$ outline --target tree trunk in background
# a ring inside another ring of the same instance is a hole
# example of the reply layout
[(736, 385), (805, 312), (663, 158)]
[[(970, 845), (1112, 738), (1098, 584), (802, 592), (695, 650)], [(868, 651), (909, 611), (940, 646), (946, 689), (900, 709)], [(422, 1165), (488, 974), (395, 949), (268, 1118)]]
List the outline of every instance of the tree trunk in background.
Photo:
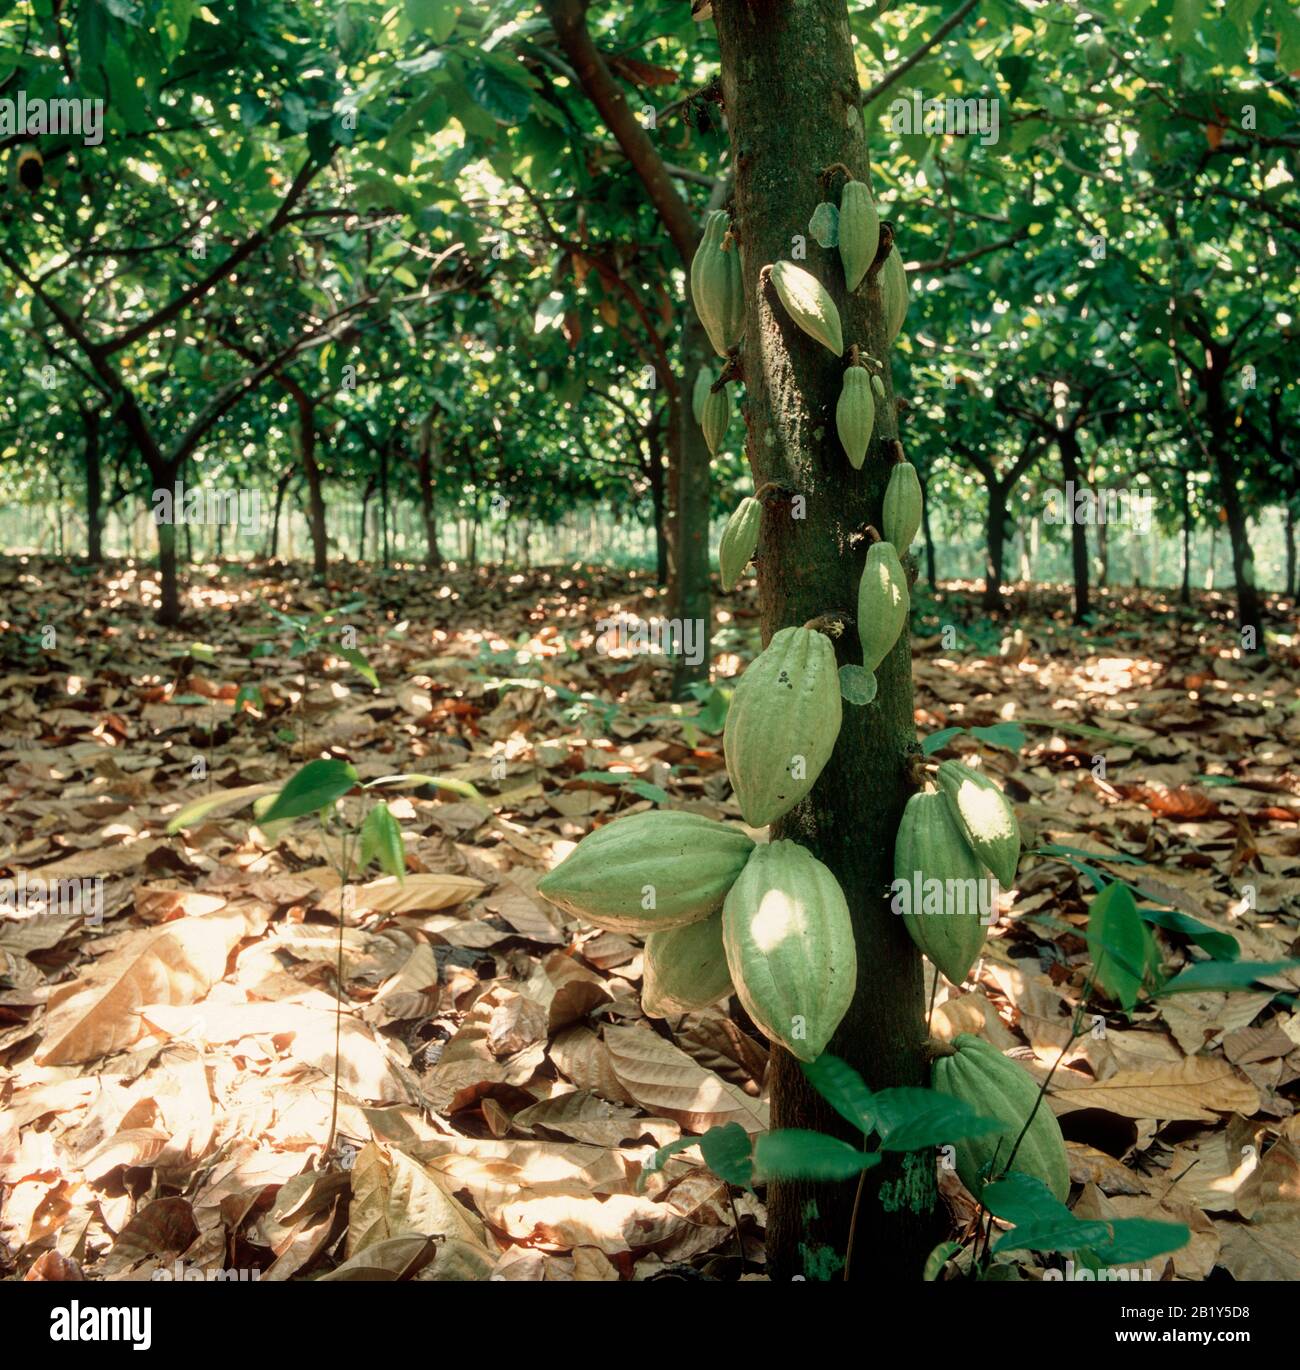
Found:
[[(711, 625), (709, 566), (709, 453), (691, 413), (691, 388), (700, 364), (712, 353), (688, 297), (680, 306), (679, 353), (684, 377), (660, 376), (669, 398), (667, 489), (659, 492), (669, 516), (664, 520), (656, 508), (660, 584), (668, 588), (669, 618), (698, 618)], [(544, 7), (560, 44), (583, 89), (623, 151), (680, 258), (687, 280), (700, 231), (688, 203), (681, 196), (656, 142), (663, 134), (645, 129), (627, 101), (586, 25), (587, 0), (545, 0)], [(673, 658), (673, 694), (677, 698), (692, 681), (707, 679), (711, 665), (707, 645), (701, 662), (691, 665), (678, 650)], [(722, 197), (716, 194), (709, 207), (721, 208)]]
[(1201, 376), (1206, 402), (1206, 416), (1220, 489), (1226, 511), (1238, 608), (1238, 626), (1243, 635), (1249, 630), (1253, 630), (1254, 644), (1243, 649), (1260, 656), (1266, 655), (1262, 608), (1255, 583), (1254, 564), (1246, 515), (1241, 502), (1238, 486), (1239, 470), (1230, 427), (1228, 407), (1224, 393), (1225, 368), (1230, 354), (1216, 345), (1210, 348), (1212, 364)]
[(313, 549), (313, 574), (318, 579), (324, 578), (328, 570), (328, 539), (321, 471), (316, 459), (315, 403), (302, 386), (284, 377), (279, 380), (291, 394), (297, 407), (299, 453), (308, 492), (308, 526)]
[[(1107, 588), (1109, 581), (1109, 523), (1099, 518), (1097, 529), (1097, 565), (1098, 569), (1097, 584), (1099, 589)], [(1099, 489), (1098, 496), (1100, 508), (1101, 493)]]
[(432, 410), (422, 421), (420, 426), (417, 460), (421, 510), (426, 542), (426, 567), (431, 571), (437, 571), (442, 565), (442, 556), (438, 544), (434, 484), (434, 471), (441, 461)]
[(931, 517), (927, 478), (922, 473), (920, 465), (915, 464), (922, 493), (922, 524), (925, 546), (926, 579), (932, 590), (937, 590), (936, 553), (931, 527)]
[(665, 483), (665, 473), (658, 425), (651, 425), (647, 431), (646, 440), (649, 462), (649, 478), (656, 547), (656, 583), (660, 588), (667, 589), (669, 585), (670, 553)]
[(1001, 591), (1005, 556), (1005, 534), (1007, 519), (1007, 488), (1001, 481), (986, 481), (988, 493), (986, 520), (986, 560), (982, 606), (986, 611), (995, 612), (1002, 610), (1003, 604)]
[(101, 415), (94, 407), (82, 410), (84, 443), (84, 465), (86, 485), (87, 543), (87, 558), (90, 565), (100, 566), (103, 561), (102, 541), (103, 537), (102, 516), (103, 506), (101, 444)]
[(280, 523), (284, 498), (292, 481), (293, 471), (290, 466), (282, 473), (277, 482), (268, 547), (268, 558), (275, 559), (278, 555)]
[[(690, 685), (708, 680), (710, 674), (712, 625), (710, 576), (709, 517), (711, 502), (710, 455), (700, 426), (695, 422), (691, 404), (684, 399), (678, 406), (679, 460), (669, 469), (676, 486), (674, 534), (676, 571), (669, 617), (696, 623), (703, 649), (697, 662), (689, 661), (680, 644), (673, 659), (672, 697), (679, 700), (687, 696)], [(689, 395), (698, 370), (716, 360), (704, 329), (689, 301), (684, 306), (689, 320), (681, 335), (686, 380), (681, 388), (684, 396)]]
[(392, 438), (391, 433), (379, 446), (379, 482), (380, 504), (381, 546), (381, 559), (384, 570), (390, 569), (391, 548), (390, 544), (389, 509), (390, 492), (389, 487), (389, 462)]
[[(1086, 525), (1074, 519), (1071, 504), (1067, 497), (1067, 507), (1071, 514), (1070, 528), (1074, 590), (1073, 622), (1077, 624), (1083, 623), (1089, 611), (1089, 578), (1087, 532)], [(1079, 487), (1079, 446), (1077, 434), (1073, 428), (1065, 427), (1058, 430), (1057, 439), (1060, 452), (1063, 476), (1067, 493), (1072, 482), (1076, 491)]]
[(1182, 546), (1182, 575), (1180, 591), (1180, 604), (1191, 606), (1191, 553), (1192, 521), (1190, 491), (1190, 474), (1186, 474), (1181, 484)]
[[(854, 535), (864, 523), (878, 527), (897, 425), (878, 279), (847, 298), (837, 253), (809, 244), (808, 268), (837, 299), (846, 339), (884, 361), (885, 399), (878, 404), (876, 429), (865, 466), (856, 472), (843, 460), (833, 421), (845, 363), (796, 328), (777, 301), (763, 268), (785, 256), (822, 197), (820, 169), (842, 162), (862, 181), (869, 175), (846, 0), (712, 0), (721, 53), (723, 92), (736, 171), (735, 200), (746, 304), (744, 417), (755, 489), (772, 480), (804, 497), (806, 518), (796, 519), (789, 498), (766, 506), (759, 544), (758, 578), (763, 642), (779, 629), (839, 610), (854, 616), (866, 545)], [(920, 956), (888, 901), (895, 835), (907, 795), (906, 762), (915, 745), (909, 633), (907, 629), (877, 671), (879, 694), (871, 707), (846, 706), (837, 746), (811, 795), (773, 827), (772, 836), (798, 840), (833, 870), (852, 912), (859, 961), (856, 997), (827, 1049), (860, 1071), (872, 1089), (926, 1084), (925, 1015)], [(891, 1158), (867, 1174), (853, 1248), (852, 1277), (864, 1281), (916, 1280), (936, 1237), (934, 1159), (926, 1152)], [(845, 1256), (857, 1182), (826, 1184), (790, 1181), (768, 1185), (768, 1268), (773, 1280), (834, 1275)], [(774, 1046), (771, 1058), (772, 1126), (822, 1130), (860, 1146), (861, 1137), (812, 1090), (793, 1056)], [(857, 632), (850, 626), (836, 644), (840, 664), (861, 662)]]

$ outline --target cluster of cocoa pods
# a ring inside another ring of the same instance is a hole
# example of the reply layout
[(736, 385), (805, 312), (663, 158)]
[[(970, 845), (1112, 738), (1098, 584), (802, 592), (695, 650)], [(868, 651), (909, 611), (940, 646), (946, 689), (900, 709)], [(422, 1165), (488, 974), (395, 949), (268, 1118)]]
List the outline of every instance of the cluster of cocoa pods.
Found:
[[(544, 897), (598, 926), (645, 936), (643, 1005), (659, 1016), (706, 1007), (734, 991), (759, 1029), (803, 1060), (812, 1060), (823, 1050), (853, 999), (857, 961), (848, 903), (833, 873), (804, 846), (779, 839), (757, 845), (741, 829), (687, 812), (654, 811), (621, 818), (592, 832), (538, 886)], [(739, 678), (723, 730), (726, 765), (746, 825), (761, 829), (784, 817), (809, 794), (834, 751), (842, 721), (840, 679), (830, 628), (819, 623), (780, 629)], [(908, 623), (909, 593), (902, 561), (921, 523), (921, 490), (912, 465), (898, 461), (891, 472), (881, 517), (884, 534), (870, 546), (859, 587), (857, 621), (864, 668), (875, 672)], [(689, 276), (695, 307), (716, 353), (729, 359), (742, 340), (745, 316), (740, 253), (726, 210), (711, 212)], [(767, 272), (781, 305), (798, 327), (839, 357), (844, 351), (841, 319), (833, 299), (814, 274), (784, 260)], [(880, 222), (867, 185), (850, 179), (840, 196), (838, 242), (847, 287), (858, 289), (879, 253)], [(839, 437), (854, 468), (864, 463), (884, 385), (853, 348), (836, 414)], [(756, 552), (763, 518), (765, 489), (742, 500), (723, 530), (718, 557), (724, 589), (733, 588)], [(727, 382), (705, 368), (695, 382), (692, 408), (712, 453), (720, 449), (732, 413)], [(906, 280), (895, 246), (879, 269), (888, 339), (896, 336), (907, 307)]]

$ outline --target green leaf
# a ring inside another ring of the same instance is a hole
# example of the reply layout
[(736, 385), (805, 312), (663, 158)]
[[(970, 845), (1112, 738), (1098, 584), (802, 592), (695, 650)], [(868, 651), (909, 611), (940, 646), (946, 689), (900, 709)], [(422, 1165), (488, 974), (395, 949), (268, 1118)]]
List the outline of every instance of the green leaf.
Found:
[[(1230, 935), (1209, 927), (1193, 918), (1176, 910), (1159, 908), (1155, 909), (1140, 908), (1139, 913), (1144, 921), (1187, 936), (1193, 943), (1203, 948), (1216, 960), (1229, 962), (1236, 961), (1240, 955), (1240, 944)], [(1139, 885), (1137, 893), (1144, 894)]]
[(875, 1127), (880, 1136), (882, 1149), (890, 1151), (918, 1150), (971, 1137), (1000, 1132), (1006, 1124), (981, 1115), (964, 1102), (934, 1090), (920, 1087), (897, 1087), (876, 1092), (870, 1101)]
[(881, 1153), (866, 1153), (836, 1138), (810, 1130), (786, 1129), (766, 1133), (759, 1137), (753, 1149), (757, 1170), (764, 1179), (793, 1179), (836, 1180), (847, 1179), (880, 1163)]
[(1006, 1178), (985, 1186), (980, 1198), (992, 1214), (1015, 1225), (1013, 1231), (1002, 1236), (992, 1249), (996, 1252), (1019, 1250), (1052, 1251), (1071, 1251), (1111, 1240), (1106, 1223), (1081, 1221), (1056, 1199), (1041, 1180), (1013, 1170)]
[(343, 796), (358, 783), (358, 776), (351, 764), (335, 759), (319, 759), (305, 764), (281, 789), (273, 804), (260, 817), (259, 822), (263, 825), (319, 812)]
[(1024, 749), (1027, 742), (1027, 736), (1020, 724), (1007, 722), (988, 726), (976, 727), (969, 729), (973, 736), (991, 745), (1017, 753)]
[(1132, 1011), (1154, 960), (1154, 946), (1149, 932), (1137, 911), (1132, 889), (1122, 882), (1117, 881), (1110, 884), (1092, 900), (1086, 934), (1088, 950), (1093, 963), (1095, 983), (1119, 1002), (1126, 1011)]
[(710, 1129), (700, 1137), (700, 1147), (705, 1162), (717, 1177), (739, 1187), (748, 1188), (752, 1181), (754, 1168), (751, 1137), (740, 1124), (734, 1122)]
[(262, 796), (274, 793), (278, 787), (274, 784), (256, 784), (238, 789), (217, 791), (183, 807), (168, 823), (165, 832), (170, 835), (185, 827), (191, 827), (210, 814), (224, 808), (237, 809)]
[(923, 1273), (923, 1279), (927, 1282), (931, 1282), (937, 1279), (948, 1259), (960, 1252), (962, 1248), (961, 1243), (954, 1241), (946, 1241), (934, 1247), (926, 1260)]
[(1268, 962), (1206, 961), (1195, 964), (1168, 981), (1157, 992), (1157, 997), (1170, 994), (1207, 991), (1230, 992), (1254, 988), (1257, 980), (1267, 976), (1278, 976), (1300, 967), (1300, 958)]
[(801, 1062), (802, 1072), (817, 1091), (847, 1122), (865, 1134), (872, 1129), (872, 1093), (858, 1072), (841, 1059), (825, 1051), (814, 1062)]
[(928, 735), (922, 741), (922, 751), (924, 756), (928, 757), (941, 749), (952, 738), (966, 731), (963, 727), (950, 727)]
[(1166, 1222), (1142, 1218), (1110, 1219), (1111, 1237), (1109, 1241), (1089, 1247), (1088, 1252), (1104, 1265), (1116, 1265), (1138, 1263), (1180, 1249), (1190, 1241), (1190, 1230), (1186, 1225), (1176, 1222)]
[(875, 674), (858, 664), (847, 664), (840, 667), (838, 673), (841, 697), (848, 703), (859, 706), (870, 704), (876, 697), (878, 684)]
[(404, 849), (400, 827), (385, 803), (377, 802), (367, 814), (362, 826), (360, 864), (363, 872), (377, 856), (381, 868), (386, 874), (394, 875), (403, 883), (406, 869)]
[(456, 25), (456, 6), (453, 0), (405, 0), (406, 17), (413, 30), (429, 34), (434, 42), (441, 43), (450, 37)]
[(374, 688), (379, 688), (379, 683), (377, 675), (365, 656), (356, 649), (338, 649), (337, 655), (351, 664)]

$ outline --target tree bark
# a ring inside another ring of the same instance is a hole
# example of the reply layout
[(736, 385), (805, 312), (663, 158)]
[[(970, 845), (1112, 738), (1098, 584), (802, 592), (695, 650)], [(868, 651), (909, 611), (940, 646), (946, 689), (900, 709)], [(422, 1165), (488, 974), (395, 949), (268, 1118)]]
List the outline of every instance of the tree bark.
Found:
[(986, 520), (986, 563), (982, 607), (988, 612), (998, 612), (1003, 608), (1002, 589), (1005, 555), (1005, 535), (1007, 519), (1007, 489), (1002, 481), (986, 481), (988, 496)]
[(434, 482), (434, 472), (440, 461), (433, 411), (422, 420), (420, 427), (418, 451), (418, 475), (421, 509), (426, 545), (426, 568), (432, 572), (440, 569), (443, 559), (438, 545)]
[[(777, 630), (836, 610), (854, 614), (866, 545), (854, 535), (864, 524), (878, 525), (898, 424), (887, 362), (872, 448), (861, 472), (846, 465), (835, 434), (834, 413), (845, 363), (797, 329), (777, 301), (765, 268), (785, 255), (823, 197), (819, 171), (840, 162), (865, 181), (869, 173), (846, 0), (712, 0), (721, 53), (723, 92), (736, 171), (735, 205), (746, 303), (744, 363), (747, 452), (756, 488), (771, 480), (798, 494), (765, 507), (758, 562), (763, 642)], [(904, 767), (915, 744), (909, 634), (906, 629), (877, 672), (879, 691), (872, 707), (847, 706), (834, 754), (808, 798), (774, 826), (772, 836), (798, 840), (830, 867), (848, 899), (858, 951), (857, 994), (827, 1050), (859, 1070), (871, 1088), (924, 1084), (927, 1072), (920, 956), (887, 901), (895, 835), (908, 790)], [(852, 1277), (861, 1280), (917, 1279), (935, 1237), (933, 1156), (921, 1153), (891, 1159), (867, 1174), (853, 1249)], [(772, 1279), (831, 1277), (845, 1261), (857, 1182), (826, 1184), (789, 1181), (768, 1185), (768, 1264)], [(805, 268), (817, 275), (839, 304), (847, 344), (858, 343), (876, 359), (889, 357), (878, 278), (847, 297), (838, 255), (810, 244)], [(818, 1129), (861, 1145), (861, 1137), (811, 1089), (793, 1056), (774, 1046), (771, 1059), (773, 1127)], [(857, 633), (851, 625), (836, 643), (840, 663), (860, 662)]]
[(1190, 489), (1191, 476), (1188, 472), (1181, 483), (1182, 547), (1182, 574), (1180, 590), (1180, 603), (1189, 607), (1191, 603), (1191, 554), (1192, 520)]
[(1070, 518), (1071, 544), (1074, 591), (1073, 623), (1082, 624), (1090, 610), (1088, 552), (1086, 525), (1075, 518), (1071, 493), (1079, 488), (1079, 444), (1076, 429), (1068, 426), (1058, 430), (1057, 439), (1060, 453), (1067, 508)]
[(920, 464), (914, 463), (922, 493), (922, 527), (924, 536), (925, 552), (926, 579), (932, 590), (937, 590), (938, 586), (936, 564), (936, 552), (931, 527), (931, 515), (927, 475), (923, 472)]
[[(691, 404), (684, 400), (678, 404), (678, 450), (676, 462), (670, 464), (670, 477), (676, 485), (674, 536), (676, 551), (675, 595), (671, 602), (671, 617), (694, 623), (703, 646), (697, 661), (690, 661), (679, 643), (673, 659), (673, 699), (687, 698), (691, 684), (709, 680), (711, 665), (710, 641), (712, 636), (711, 593), (709, 563), (709, 515), (711, 504), (710, 456), (700, 425), (695, 422)], [(686, 381), (681, 388), (683, 396), (690, 393), (692, 377), (713, 359), (711, 344), (691, 305), (686, 306), (690, 320), (681, 335)]]
[(1255, 655), (1267, 655), (1261, 603), (1255, 583), (1253, 554), (1250, 543), (1247, 519), (1238, 489), (1239, 469), (1230, 427), (1228, 407), (1224, 391), (1224, 381), (1229, 352), (1211, 346), (1211, 366), (1200, 373), (1206, 401), (1206, 416), (1221, 494), (1226, 512), (1238, 609), (1238, 627), (1243, 639), (1243, 649)]
[(103, 503), (101, 446), (101, 414), (92, 406), (82, 410), (84, 443), (84, 465), (86, 485), (87, 545), (87, 561), (95, 567), (103, 564), (103, 527), (102, 523)]

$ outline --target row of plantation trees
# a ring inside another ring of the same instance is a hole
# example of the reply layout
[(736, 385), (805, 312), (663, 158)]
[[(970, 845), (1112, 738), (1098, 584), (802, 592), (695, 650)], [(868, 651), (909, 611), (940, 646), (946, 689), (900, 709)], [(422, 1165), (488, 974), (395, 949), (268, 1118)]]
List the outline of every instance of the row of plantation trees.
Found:
[[(179, 483), (254, 487), (305, 511), (317, 574), (329, 564), (328, 490), (380, 511), (377, 558), (388, 560), (387, 513), (400, 498), (419, 506), (429, 566), (440, 564), (439, 521), (509, 512), (526, 523), (586, 505), (622, 509), (631, 497), (656, 531), (658, 568), (675, 616), (709, 619), (708, 524), (739, 497), (738, 423), (712, 463), (688, 402), (700, 368), (717, 363), (682, 294), (704, 213), (735, 200), (741, 165), (713, 27), (679, 8), (553, 0), (480, 9), (425, 0), (326, 9), (271, 3), (252, 32), (149, 0), (128, 15), (99, 6), (71, 32), (29, 33), (21, 10), (0, 20), (17, 64), (9, 83), (33, 96), (104, 99), (104, 139), (92, 147), (72, 133), (0, 139), (11, 162), (35, 147), (44, 161), (35, 185), (11, 176), (0, 210), (7, 350), (2, 478), (11, 494), (39, 472), (83, 491), (89, 557), (98, 560), (105, 510), (137, 506)], [(1249, 523), (1269, 503), (1285, 509), (1288, 591), (1295, 579), (1297, 389), (1284, 365), (1294, 330), (1298, 221), (1284, 194), (1295, 172), (1293, 20), (1275, 5), (1209, 29), (1149, 19), (1040, 16), (1017, 27), (968, 3), (944, 19), (919, 6), (849, 16), (861, 126), (873, 141), (873, 190), (898, 227), (912, 282), (912, 324), (892, 360), (909, 456), (941, 499), (975, 479), (984, 491), (987, 608), (999, 607), (1010, 533), (1027, 488), (1083, 486), (1149, 494), (1158, 527), (1183, 537), (1186, 594), (1194, 533), (1222, 522), (1231, 546), (1241, 625), (1264, 642)], [(175, 524), (157, 524), (162, 621), (176, 622), (182, 594)], [(1072, 526), (1075, 616), (1090, 612), (1088, 529)], [(934, 122), (924, 101), (994, 101), (968, 129)], [(817, 250), (793, 204), (780, 218), (787, 256)]]

